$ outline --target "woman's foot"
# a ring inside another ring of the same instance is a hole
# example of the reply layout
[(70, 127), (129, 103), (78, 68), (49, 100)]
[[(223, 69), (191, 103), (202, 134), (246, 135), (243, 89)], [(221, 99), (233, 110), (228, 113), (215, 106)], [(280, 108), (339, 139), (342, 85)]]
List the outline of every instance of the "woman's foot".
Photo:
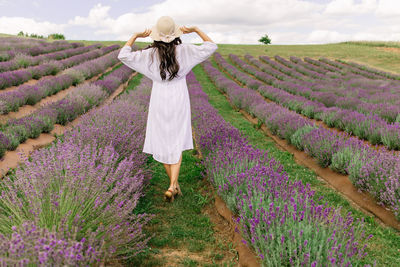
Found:
[(165, 192), (164, 196), (164, 200), (172, 202), (173, 200), (174, 202), (174, 197), (177, 193), (176, 187), (175, 189), (173, 186), (170, 186), (166, 192)]
[(177, 182), (176, 186), (177, 194), (181, 196), (183, 195), (180, 188), (179, 184)]

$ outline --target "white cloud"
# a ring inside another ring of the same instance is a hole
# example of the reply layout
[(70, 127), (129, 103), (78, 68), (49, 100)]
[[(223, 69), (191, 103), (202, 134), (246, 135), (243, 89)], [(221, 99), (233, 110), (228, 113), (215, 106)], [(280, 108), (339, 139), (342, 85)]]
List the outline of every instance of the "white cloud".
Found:
[(378, 0), (361, 0), (361, 2), (357, 3), (356, 4), (354, 0), (333, 0), (327, 5), (325, 10), (324, 12), (325, 14), (336, 15), (353, 15), (351, 16), (368, 13), (373, 11), (377, 8), (378, 2)]
[(115, 21), (111, 18), (110, 18), (108, 13), (110, 8), (112, 7), (108, 6), (102, 6), (102, 4), (97, 4), (90, 10), (88, 16), (86, 17), (76, 16), (72, 21), (71, 19), (68, 23), (71, 25), (78, 25), (89, 26), (93, 28), (105, 27), (109, 27), (108, 26)]
[(0, 0), (0, 6), (5, 6), (9, 4), (10, 3), (12, 2), (9, 0)]
[(400, 1), (398, 0), (380, 0), (376, 12), (377, 15), (384, 18), (388, 16), (390, 17), (394, 17), (396, 16), (398, 20), (400, 16)]
[[(159, 17), (165, 15), (171, 16), (178, 25), (192, 26), (196, 25), (205, 32), (215, 41), (219, 43), (231, 43), (256, 44), (261, 36), (268, 34), (271, 38), (273, 44), (322, 43), (350, 40), (399, 40), (400, 24), (400, 0), (332, 0), (328, 3), (314, 2), (310, 0), (245, 0), (239, 1), (217, 0), (199, 0), (195, 1), (179, 0), (166, 0), (161, 2), (116, 16), (110, 15), (111, 5), (96, 4), (89, 10), (87, 16), (74, 16), (65, 24), (57, 24), (46, 21), (41, 22), (34, 19), (4, 17), (0, 18), (0, 28), (14, 34), (21, 30), (42, 34), (68, 31), (68, 38), (107, 40), (128, 40), (134, 32), (139, 32), (154, 25)], [(200, 37), (193, 33), (182, 37), (182, 41), (201, 42)], [(150, 37), (141, 40), (151, 42)], [(0, 0), (0, 5), (9, 1)]]
[[(333, 0), (327, 4), (318, 3), (301, 0), (247, 0), (237, 1), (215, 0), (211, 1), (207, 0), (190, 1), (180, 0), (168, 0), (152, 5), (144, 12), (129, 12), (114, 18), (110, 16), (109, 12), (111, 7), (98, 4), (91, 9), (87, 17), (76, 17), (68, 21), (70, 25), (88, 26), (95, 29), (94, 34), (100, 38), (104, 36), (115, 36), (116, 40), (128, 40), (134, 32), (139, 32), (154, 25), (160, 16), (167, 15), (172, 16), (177, 24), (189, 26), (194, 25), (198, 26), (204, 31), (215, 41), (219, 43), (241, 43), (256, 44), (261, 36), (267, 33), (275, 44), (284, 43), (288, 44), (301, 43), (320, 43), (335, 42), (368, 38), (372, 40), (387, 38), (394, 38), (398, 35), (392, 32), (396, 29), (382, 25), (378, 30), (372, 30), (367, 28), (362, 21), (358, 21), (354, 16), (362, 15), (369, 16), (373, 19), (398, 12), (390, 9), (394, 2), (397, 6), (400, 1), (392, 0)], [(202, 41), (196, 34), (182, 36), (183, 41), (198, 42)], [(152, 41), (149, 37), (143, 41)]]
[[(98, 36), (106, 34), (111, 34), (115, 35), (117, 39), (123, 40), (127, 39), (135, 32), (141, 31), (154, 25), (160, 16), (167, 15), (172, 16), (177, 24), (189, 26), (194, 25), (198, 26), (217, 42), (226, 43), (257, 43), (260, 37), (271, 30), (271, 25), (277, 25), (281, 26), (288, 25), (298, 25), (309, 22), (309, 14), (316, 10), (322, 10), (324, 5), (298, 0), (272, 0), (268, 1), (262, 0), (254, 0), (232, 1), (228, 3), (224, 0), (205, 1), (205, 0), (194, 1), (174, 0), (168, 0), (164, 2), (155, 4), (143, 13), (127, 13), (115, 18), (111, 18), (109, 14), (110, 7), (99, 4), (93, 7), (90, 11), (87, 17), (76, 17), (70, 20), (68, 24), (90, 26), (96, 28), (95, 34)], [(195, 34), (191, 34), (190, 40), (196, 41), (202, 39), (197, 38)], [(152, 39), (146, 38), (147, 42)]]
[(2, 33), (15, 34), (21, 31), (25, 32), (38, 34), (47, 36), (48, 34), (55, 33), (63, 33), (66, 26), (65, 24), (57, 24), (46, 21), (37, 21), (33, 19), (21, 17), (6, 17), (2, 16), (4, 17), (0, 17), (0, 28)]
[(322, 42), (326, 43), (337, 42), (349, 40), (351, 37), (351, 35), (347, 34), (340, 33), (336, 31), (319, 30), (315, 30), (310, 33), (306, 39), (307, 43), (321, 43), (321, 40), (325, 40)]

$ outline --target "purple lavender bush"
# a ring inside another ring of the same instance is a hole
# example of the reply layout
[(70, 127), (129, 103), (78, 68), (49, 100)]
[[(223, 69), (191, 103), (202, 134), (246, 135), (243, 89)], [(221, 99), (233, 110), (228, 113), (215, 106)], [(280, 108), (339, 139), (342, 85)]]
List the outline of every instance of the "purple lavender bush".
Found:
[[(254, 67), (248, 65), (236, 55), (230, 54), (229, 58), (243, 70), (272, 85), (273, 86), (258, 86), (254, 88), (264, 96), (283, 106), (302, 114), (310, 118), (316, 118), (324, 121), (328, 126), (337, 128), (357, 136), (374, 144), (383, 144), (390, 149), (397, 149), (397, 136), (400, 135), (400, 130), (389, 123), (394, 120), (400, 110), (391, 108), (387, 105), (379, 104), (380, 110), (371, 114), (370, 110), (364, 111), (366, 114), (353, 110), (359, 106), (362, 107), (366, 104), (354, 96), (350, 97), (341, 97), (330, 91), (314, 91), (302, 84), (308, 84), (304, 81), (300, 82), (281, 81), (277, 75), (272, 75), (275, 77), (263, 78)], [(220, 66), (239, 80), (245, 80), (244, 84), (251, 84), (252, 81), (258, 81), (246, 75), (226, 62), (220, 54), (216, 53), (214, 57)], [(295, 68), (292, 62), (287, 61), (280, 57), (276, 57), (282, 63)], [(307, 65), (308, 63), (300, 63), (300, 59), (292, 57), (291, 60), (309, 68), (315, 68)], [(392, 133), (385, 136), (385, 143), (382, 135), (383, 131)], [(325, 72), (319, 69), (319, 75)], [(378, 104), (370, 104), (376, 108)], [(247, 56), (253, 62), (255, 61), (251, 57)], [(311, 82), (311, 88), (316, 88)], [(235, 104), (239, 100), (234, 100)], [(254, 63), (258, 65), (263, 63)], [(386, 117), (390, 116), (390, 120)]]
[[(245, 238), (244, 242), (253, 247), (260, 258), (263, 266), (294, 266), (298, 265), (319, 266), (329, 262), (333, 265), (346, 265), (357, 264), (365, 255), (365, 240), (362, 222), (354, 221), (350, 214), (344, 217), (340, 215), (340, 211), (326, 205), (319, 205), (314, 202), (314, 193), (308, 185), (303, 185), (301, 181), (290, 181), (282, 165), (269, 155), (268, 151), (262, 151), (249, 144), (247, 138), (238, 130), (223, 120), (216, 109), (209, 104), (207, 96), (191, 72), (187, 77), (192, 107), (193, 121), (197, 141), (203, 156), (203, 162), (206, 168), (206, 174), (228, 206), (236, 215), (242, 232)], [(201, 63), (207, 73), (215, 73), (211, 65), (206, 62)]]
[(20, 226), (12, 226), (13, 231), (10, 239), (0, 233), (0, 266), (10, 266), (14, 265), (23, 266), (28, 266), (34, 264), (39, 264), (40, 266), (57, 265), (72, 265), (77, 266), (85, 264), (88, 265), (96, 261), (96, 259), (101, 258), (101, 254), (94, 249), (97, 243), (96, 236), (100, 231), (95, 232), (87, 239), (83, 238), (78, 242), (72, 233), (67, 232), (66, 236), (61, 232), (62, 228), (58, 231), (50, 231), (46, 228), (40, 228), (34, 222), (26, 221)]
[[(86, 78), (91, 77), (100, 73), (102, 68), (102, 64), (110, 64), (109, 62), (117, 63), (118, 61), (117, 57), (118, 51), (115, 50), (121, 46), (117, 45), (111, 45), (113, 46), (105, 47), (69, 57), (62, 60), (47, 60), (36, 66), (31, 66), (25, 69), (21, 69), (13, 71), (7, 71), (0, 74), (0, 90), (12, 86), (19, 85), (31, 79), (38, 79), (46, 75), (54, 75), (64, 69), (80, 64), (75, 69), (83, 73)], [(88, 61), (108, 54), (100, 61)]]
[(141, 152), (145, 130), (145, 123), (151, 87), (145, 82), (136, 90), (118, 98), (111, 104), (91, 113), (85, 114), (78, 125), (49, 147), (33, 152), (30, 159), (25, 159), (23, 164), (18, 167), (14, 175), (6, 176), (2, 183), (0, 203), (0, 257), (3, 264), (18, 264), (25, 266), (32, 264), (48, 266), (55, 265), (84, 265), (99, 266), (102, 261), (106, 261), (113, 257), (123, 258), (135, 256), (146, 248), (151, 236), (146, 236), (142, 229), (154, 215), (148, 214), (137, 214), (133, 212), (143, 192), (143, 188), (149, 181), (151, 177), (149, 170), (143, 168), (147, 160), (147, 156)]
[[(51, 77), (44, 77), (35, 84), (33, 85), (20, 85), (17, 89), (0, 94), (0, 101), (4, 101), (5, 105), (0, 105), (0, 114), (6, 114), (12, 111), (18, 111), (19, 107), (26, 104), (33, 105), (40, 101), (41, 99), (54, 94), (71, 86), (72, 85), (76, 85), (91, 77), (104, 71), (116, 63), (117, 61), (115, 53), (111, 53), (86, 62), (64, 71), (64, 72), (59, 75)], [(114, 76), (119, 77), (118, 81), (125, 78), (128, 72), (124, 67), (123, 70), (119, 70)], [(106, 90), (110, 90), (110, 88), (114, 88), (117, 84), (113, 82), (113, 86), (103, 86)], [(97, 66), (95, 71), (91, 71), (94, 65)], [(88, 70), (85, 71), (85, 65)], [(84, 71), (86, 74), (84, 77)], [(122, 71), (124, 75), (121, 74)]]
[[(400, 182), (388, 180), (398, 176), (394, 175), (396, 165), (399, 161), (398, 154), (385, 148), (380, 149), (378, 155), (376, 148), (372, 146), (346, 134), (339, 133), (325, 129), (316, 128), (294, 137), (294, 144), (300, 149), (304, 149), (307, 153), (316, 158), (319, 164), (324, 167), (328, 166), (332, 169), (342, 173), (348, 173), (350, 179), (355, 186), (370, 193), (376, 198), (378, 202), (390, 208), (394, 213), (397, 218), (400, 218), (400, 200), (392, 198), (397, 195), (390, 192), (387, 183), (392, 184), (390, 190), (396, 192), (400, 189), (394, 186), (400, 186)], [(273, 103), (266, 103), (261, 96), (252, 95), (252, 101), (246, 102), (251, 106), (241, 106), (246, 110), (256, 116), (260, 122), (271, 125), (272, 129), (278, 133), (278, 128), (285, 132), (286, 123), (271, 122), (271, 116), (274, 114), (290, 114), (287, 109)], [(237, 98), (231, 103), (245, 103), (240, 98), (250, 93), (253, 94), (253, 90), (239, 87), (236, 83), (232, 86), (233, 90), (228, 87), (233, 82), (224, 76), (207, 61), (202, 64), (207, 72), (218, 88), (227, 92), (228, 96), (232, 99)], [(377, 139), (381, 132), (369, 126), (370, 131), (369, 138), (372, 137), (371, 142)], [(347, 115), (350, 112), (341, 112), (343, 118), (356, 125)], [(288, 141), (291, 141), (297, 129), (291, 129), (285, 133), (294, 132)], [(349, 161), (349, 150), (353, 151), (353, 156)], [(307, 120), (294, 113), (294, 117), (298, 116), (298, 120)], [(318, 135), (312, 137), (311, 132)], [(314, 137), (319, 142), (314, 142)], [(222, 85), (227, 85), (227, 87), (222, 87)], [(264, 89), (262, 85), (259, 89)], [(333, 110), (338, 108), (332, 107)], [(339, 113), (331, 113), (334, 115)], [(385, 158), (385, 162), (381, 160)]]
[(113, 92), (121, 84), (128, 80), (133, 70), (125, 66), (123, 66), (104, 77), (103, 81), (107, 84), (107, 80), (113, 80), (112, 87), (101, 86), (94, 83), (88, 84), (83, 84), (75, 88), (64, 98), (46, 105), (42, 107), (38, 110), (24, 117), (17, 119), (10, 119), (4, 129), (5, 134), (4, 143), (0, 146), (8, 150), (15, 150), (19, 144), (23, 142), (28, 138), (36, 138), (42, 133), (51, 131), (56, 123), (64, 125), (68, 122), (73, 120), (80, 115), (85, 113), (91, 108), (100, 104), (109, 96), (109, 92)]

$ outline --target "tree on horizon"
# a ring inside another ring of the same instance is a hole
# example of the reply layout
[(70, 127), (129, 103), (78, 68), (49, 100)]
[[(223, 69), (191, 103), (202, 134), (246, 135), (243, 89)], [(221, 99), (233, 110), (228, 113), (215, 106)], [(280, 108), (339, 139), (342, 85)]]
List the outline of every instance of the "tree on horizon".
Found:
[(261, 37), (258, 41), (267, 45), (270, 44), (271, 44), (271, 40), (267, 34), (264, 35), (266, 36)]

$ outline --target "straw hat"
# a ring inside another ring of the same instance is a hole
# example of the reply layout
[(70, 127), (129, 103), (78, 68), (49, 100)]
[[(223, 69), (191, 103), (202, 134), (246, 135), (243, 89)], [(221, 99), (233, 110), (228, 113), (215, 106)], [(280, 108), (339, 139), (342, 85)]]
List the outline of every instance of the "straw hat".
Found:
[(172, 41), (177, 37), (181, 36), (183, 33), (179, 28), (181, 27), (177, 25), (176, 25), (171, 17), (167, 16), (163, 16), (158, 19), (158, 20), (156, 24), (151, 29), (152, 31), (150, 35), (149, 35), (153, 40), (158, 41), (162, 41), (168, 43)]

